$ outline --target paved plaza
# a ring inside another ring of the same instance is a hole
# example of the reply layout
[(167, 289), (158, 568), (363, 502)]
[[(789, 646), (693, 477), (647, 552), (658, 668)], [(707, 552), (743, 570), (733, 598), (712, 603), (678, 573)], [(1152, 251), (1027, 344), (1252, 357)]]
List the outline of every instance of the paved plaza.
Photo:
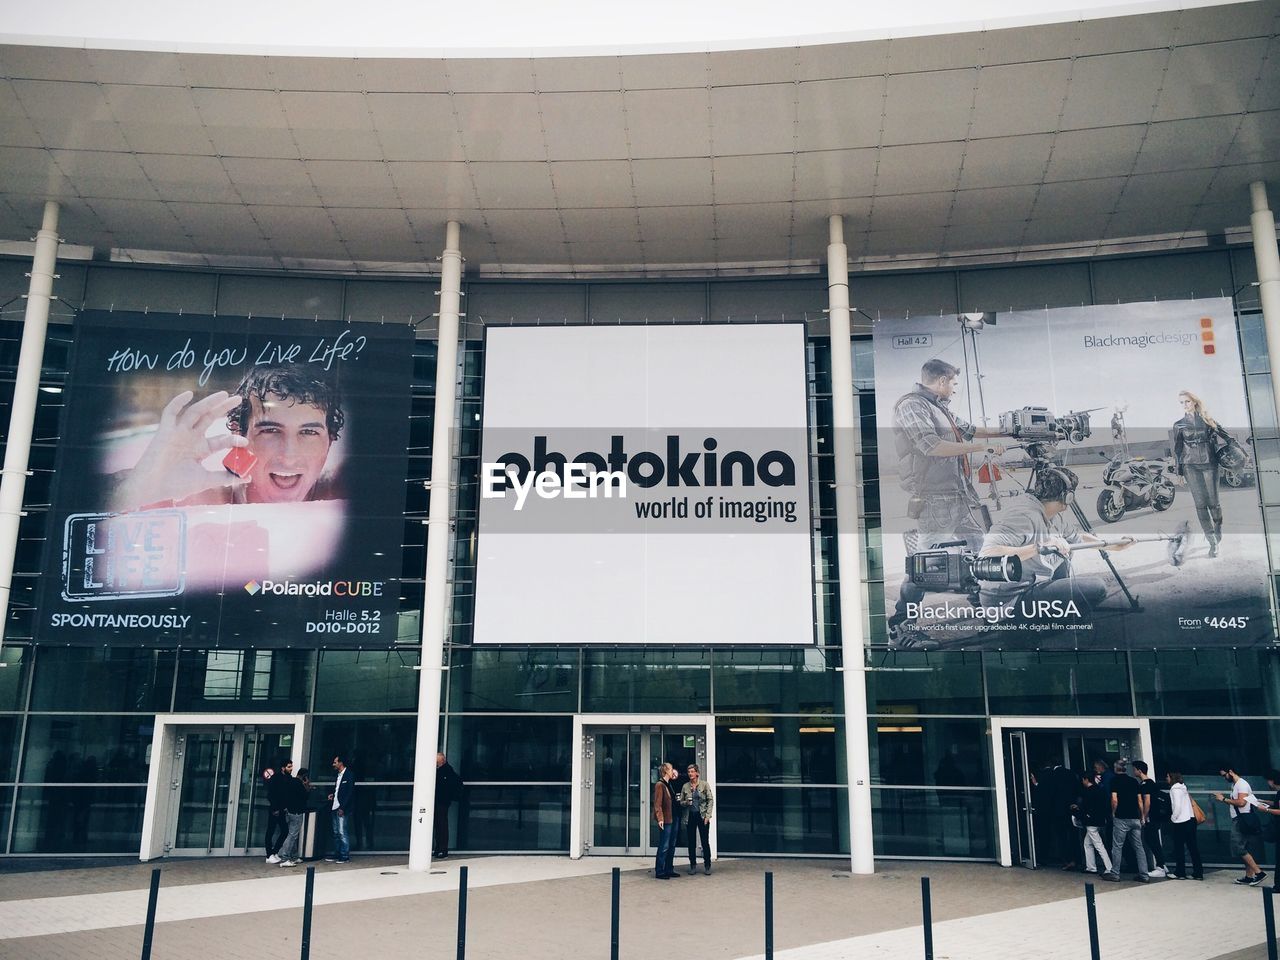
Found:
[[(482, 857), (448, 860), (427, 874), (408, 872), (402, 858), (368, 857), (346, 866), (317, 864), (311, 957), (432, 960), (456, 957), (458, 867), (469, 866), (469, 918), (466, 956), (475, 960), (542, 960), (609, 956), (610, 868), (621, 867), (621, 958), (650, 958), (695, 949), (701, 959), (754, 960), (763, 956), (763, 876), (772, 870), (775, 894), (775, 956), (780, 960), (840, 960), (924, 957), (919, 877), (931, 877), (936, 960), (1089, 959), (1082, 875), (951, 863), (881, 862), (874, 877), (851, 877), (843, 860), (726, 860), (718, 863), (712, 876), (696, 875), (661, 883), (650, 879), (647, 862), (624, 858)], [(9, 860), (0, 867), (0, 957), (27, 960), (127, 960), (140, 954), (151, 864), (48, 865)], [(272, 960), (299, 957), (304, 874), (242, 859), (164, 862), (153, 956), (157, 960)], [(1266, 957), (1262, 893), (1232, 884), (1236, 872), (1216, 871), (1205, 883), (1179, 882), (1099, 884), (1097, 901), (1102, 957), (1130, 960), (1261, 960)]]

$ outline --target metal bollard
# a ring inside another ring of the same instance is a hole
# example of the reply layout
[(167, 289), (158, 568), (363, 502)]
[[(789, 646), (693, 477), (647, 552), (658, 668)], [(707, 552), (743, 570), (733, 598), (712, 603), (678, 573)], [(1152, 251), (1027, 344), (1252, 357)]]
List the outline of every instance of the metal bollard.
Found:
[(149, 898), (144, 930), (141, 954), (141, 960), (150, 960), (152, 950), (160, 877), (160, 868), (153, 868), (151, 876)]
[(303, 913), (303, 921), (300, 956), (302, 960), (309, 960), (311, 935), (315, 872), (315, 866), (309, 866), (306, 871)]
[(619, 956), (620, 897), (620, 868), (614, 866), (612, 870), (611, 895), (611, 927), (610, 960), (618, 960)]
[(1095, 899), (1095, 889), (1093, 883), (1085, 883), (1085, 895), (1090, 946), (1091, 960), (1100, 960), (1100, 950)]
[(766, 960), (773, 960), (774, 933), (773, 926), (773, 873), (766, 871), (764, 875), (765, 949), (764, 956)]
[(922, 876), (921, 881), (922, 903), (922, 919), (924, 942), (924, 960), (934, 960), (930, 882), (928, 876)]
[(1268, 960), (1280, 960), (1280, 954), (1277, 949), (1276, 930), (1274, 912), (1274, 887), (1262, 887)]
[(467, 866), (460, 866), (459, 872), (458, 918), (457, 923), (457, 960), (464, 960), (465, 956), (468, 874)]

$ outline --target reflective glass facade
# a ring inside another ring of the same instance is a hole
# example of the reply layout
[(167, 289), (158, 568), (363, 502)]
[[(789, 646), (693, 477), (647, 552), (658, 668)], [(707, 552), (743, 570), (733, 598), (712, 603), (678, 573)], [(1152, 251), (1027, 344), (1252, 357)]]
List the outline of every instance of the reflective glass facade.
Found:
[[(1223, 750), (1256, 782), (1280, 757), (1280, 662), (1272, 651), (913, 653), (885, 650), (871, 346), (863, 325), (851, 345), (864, 441), (859, 450), (870, 646), (853, 660), (840, 647), (831, 444), (829, 343), (824, 336), (825, 283), (815, 278), (662, 284), (471, 283), (461, 359), (456, 517), (451, 554), (452, 624), (443, 684), (441, 743), (469, 787), (453, 813), (456, 850), (568, 852), (576, 716), (665, 714), (704, 718), (714, 728), (719, 847), (726, 854), (840, 855), (849, 852), (847, 736), (869, 737), (875, 849), (879, 856), (997, 858), (997, 804), (990, 717), (1091, 718), (1149, 717), (1158, 769), (1180, 768), (1194, 790), (1209, 789)], [(810, 322), (810, 395), (815, 486), (816, 646), (783, 650), (737, 649), (713, 635), (697, 650), (590, 648), (474, 647), (470, 645), (483, 365), (480, 332), (484, 323), (645, 319), (656, 291), (678, 319), (798, 319)], [(397, 650), (146, 650), (118, 647), (34, 647), (29, 644), (60, 409), (58, 393), (43, 392), (0, 683), (0, 852), (25, 855), (137, 853), (157, 714), (306, 715), (309, 726), (309, 765), (323, 783), (333, 752), (349, 752), (366, 800), (352, 837), (356, 851), (406, 850), (417, 730), (418, 683), (435, 674), (416, 670), (424, 559), (435, 369), (434, 344), (424, 335), (417, 346)], [(1252, 261), (1248, 249), (1005, 268), (853, 277), (857, 304), (871, 316), (1192, 296), (1251, 289)], [(370, 320), (428, 314), (434, 301), (429, 283), (227, 276), (208, 284), (209, 274), (70, 264), (60, 267), (63, 304), (147, 306), (152, 296), (192, 311), (302, 313), (316, 297), (335, 315)], [(1280, 516), (1279, 457), (1264, 340), (1253, 303), (1241, 302), (1241, 332), (1267, 515)], [(70, 336), (65, 315), (52, 329), (46, 357), (46, 386), (63, 387)], [(6, 312), (0, 348), (0, 425), (6, 422), (18, 326)], [(868, 715), (847, 717), (843, 701), (844, 668), (858, 661), (867, 667)], [(21, 293), (27, 264), (0, 259), (0, 292)], [(1215, 821), (1200, 835), (1209, 860), (1226, 861), (1224, 828)]]

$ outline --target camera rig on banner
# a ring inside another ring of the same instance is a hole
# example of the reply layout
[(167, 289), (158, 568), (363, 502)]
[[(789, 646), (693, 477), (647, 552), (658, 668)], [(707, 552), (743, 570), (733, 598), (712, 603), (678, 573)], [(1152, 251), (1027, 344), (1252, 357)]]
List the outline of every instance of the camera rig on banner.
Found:
[[(1097, 550), (1117, 583), (1128, 604), (1128, 612), (1141, 612), (1142, 608), (1138, 597), (1132, 592), (1107, 551), (1109, 546), (1142, 542), (1166, 542), (1168, 546), (1168, 561), (1173, 566), (1181, 566), (1189, 533), (1189, 525), (1183, 522), (1174, 534), (1128, 535), (1109, 541), (1099, 538), (1099, 542), (1072, 544), (1070, 553), (1088, 550)], [(1059, 439), (1028, 439), (1012, 448), (1021, 448), (1031, 461), (1031, 477), (1026, 486), (1027, 491), (1039, 486), (1043, 473), (1059, 466), (1054, 461), (1058, 442), (1063, 439), (1076, 443), (1090, 435), (1088, 414), (1094, 411), (1074, 411), (1065, 418), (1054, 419), (1050, 414), (1050, 423), (1059, 424), (1065, 422), (1069, 425), (1062, 429), (1050, 427)], [(1092, 526), (1074, 496), (1070, 504), (1070, 509), (1081, 529), (1095, 536)], [(1072, 438), (1073, 428), (1083, 426), (1077, 440)], [(1002, 427), (1006, 417), (1013, 414), (1001, 414)], [(1054, 552), (1051, 548), (1044, 548), (1041, 553)], [(1040, 410), (1044, 408), (1023, 408), (1023, 410)]]
[(908, 553), (906, 560), (906, 574), (909, 581), (930, 591), (966, 594), (973, 602), (977, 602), (982, 582), (1018, 582), (1022, 577), (1021, 561), (1014, 556), (991, 557), (979, 557), (969, 550), (964, 539), (939, 544), (931, 549)]

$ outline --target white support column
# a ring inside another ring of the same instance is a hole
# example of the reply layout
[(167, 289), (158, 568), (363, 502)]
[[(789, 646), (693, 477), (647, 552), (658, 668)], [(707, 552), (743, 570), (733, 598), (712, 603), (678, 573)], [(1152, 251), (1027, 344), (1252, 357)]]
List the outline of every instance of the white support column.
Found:
[(1280, 251), (1277, 244), (1276, 225), (1273, 213), (1269, 208), (1265, 181), (1257, 181), (1250, 184), (1252, 207), (1251, 223), (1253, 246), (1270, 364), (1273, 393), (1278, 407), (1280, 407)]
[(857, 490), (856, 451), (856, 413), (853, 382), (847, 248), (844, 242), (842, 216), (836, 215), (829, 218), (828, 273), (837, 535), (846, 753), (849, 799), (851, 866), (853, 874), (873, 874), (874, 864), (865, 667), (865, 615), (862, 599), (863, 582)]
[(34, 422), (57, 256), (59, 205), (49, 200), (44, 206), (42, 226), (37, 235), (28, 293), (2, 473), (0, 473), (0, 644), (2, 646), (7, 617)]
[(431, 860), (435, 790), (435, 758), (439, 736), (442, 670), (451, 602), (448, 578), (448, 561), (451, 542), (452, 498), (451, 492), (462, 266), (459, 222), (448, 221), (439, 300), (438, 342), (429, 504), (422, 645), (409, 859), (409, 870), (429, 871)]

